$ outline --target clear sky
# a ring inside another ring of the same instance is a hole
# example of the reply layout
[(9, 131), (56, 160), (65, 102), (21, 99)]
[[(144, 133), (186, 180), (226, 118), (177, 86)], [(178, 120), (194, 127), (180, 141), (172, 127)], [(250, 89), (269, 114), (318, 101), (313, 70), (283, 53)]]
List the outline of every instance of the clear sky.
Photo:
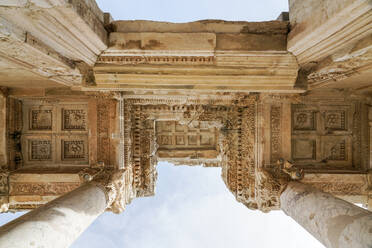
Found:
[(220, 19), (236, 21), (260, 21), (275, 20), (282, 11), (288, 11), (288, 0), (134, 0), (97, 0), (98, 5), (103, 11), (111, 13), (115, 20), (147, 20), (177, 22), (185, 22), (208, 19)]
[[(136, 199), (128, 206), (126, 211), (120, 215), (105, 213), (99, 217), (77, 241), (73, 244), (72, 248), (275, 248), (323, 248), (323, 246), (295, 222), (281, 211), (274, 211), (268, 214), (252, 211), (236, 201), (221, 180), (221, 168), (211, 168), (175, 166), (165, 163), (157, 165), (159, 174), (156, 191), (156, 197)], [(111, 13), (115, 20), (131, 20), (135, 19), (179, 22), (183, 22), (207, 19), (217, 19), (251, 21), (262, 21), (275, 19), (283, 11), (289, 10), (287, 0), (140, 0), (133, 1), (121, 0), (97, 0), (98, 4), (103, 11)], [(21, 214), (0, 214), (0, 226)]]

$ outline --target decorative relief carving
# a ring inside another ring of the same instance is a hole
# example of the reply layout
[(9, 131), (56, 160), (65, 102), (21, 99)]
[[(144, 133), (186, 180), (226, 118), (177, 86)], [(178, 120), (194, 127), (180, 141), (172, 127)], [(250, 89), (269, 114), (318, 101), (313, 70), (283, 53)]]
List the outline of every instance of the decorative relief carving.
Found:
[(63, 123), (62, 128), (64, 130), (86, 130), (86, 112), (85, 110), (77, 109), (63, 109), (62, 112), (63, 117), (62, 120)]
[(62, 195), (67, 193), (79, 187), (80, 183), (76, 183), (56, 182), (50, 183), (34, 182), (36, 183), (29, 182), (25, 183), (21, 182), (23, 183), (11, 183), (10, 190), (10, 194), (15, 196), (18, 195), (38, 195), (42, 196), (51, 195)]
[[(157, 99), (153, 101), (146, 99), (125, 99), (125, 132), (127, 137), (125, 142), (126, 162), (126, 168), (133, 170), (133, 190), (137, 197), (153, 194), (156, 177), (155, 165), (157, 160), (157, 156), (162, 148), (183, 147), (188, 148), (195, 145), (199, 152), (202, 145), (208, 146), (213, 143), (217, 152), (217, 156), (220, 160), (219, 164), (222, 168), (222, 176), (228, 188), (235, 196), (237, 200), (252, 209), (259, 209), (266, 212), (279, 207), (279, 199), (281, 191), (285, 185), (282, 179), (277, 179), (268, 172), (262, 172), (258, 167), (256, 159), (257, 129), (257, 96), (247, 95), (235, 99), (228, 104), (224, 103), (205, 104), (195, 104), (191, 102), (187, 105), (166, 99)], [(276, 144), (275, 150), (279, 157), (281, 144), (280, 135), (281, 108), (275, 105), (272, 111), (271, 123), (273, 127), (273, 140)], [(305, 129), (307, 124), (312, 128), (316, 128), (315, 111), (310, 111), (311, 121), (306, 120), (300, 127)], [(218, 137), (209, 135), (212, 127), (217, 131)], [(173, 156), (170, 161), (172, 162), (177, 157)], [(167, 118), (173, 121), (162, 121)], [(289, 175), (284, 175), (286, 179)]]
[(345, 140), (341, 140), (343, 141), (337, 142), (332, 141), (324, 142), (324, 155), (326, 160), (346, 161), (347, 159), (346, 141)]
[(124, 211), (127, 204), (129, 204), (134, 197), (131, 182), (131, 171), (127, 169), (125, 170), (116, 170), (109, 168), (103, 168), (99, 171), (91, 170), (85, 170), (79, 174), (84, 175), (91, 175), (87, 183), (92, 183), (99, 187), (105, 192), (107, 205), (107, 209), (115, 213), (120, 213)]
[(170, 64), (193, 65), (212, 65), (216, 62), (214, 56), (102, 56), (98, 58), (98, 63), (107, 63), (124, 65), (147, 64)]
[[(296, 164), (301, 165), (301, 168), (307, 169), (324, 168), (324, 170), (341, 169), (357, 169), (361, 167), (361, 128), (361, 114), (360, 103), (354, 102), (343, 102), (340, 100), (327, 104), (316, 104), (309, 101), (305, 104), (292, 104), (292, 123), (299, 123), (298, 119), (306, 124), (305, 118), (300, 117), (300, 113), (307, 112), (312, 112), (314, 117), (314, 123), (319, 123), (319, 125), (314, 124), (314, 128), (298, 128), (294, 127), (292, 131), (292, 157)], [(305, 97), (302, 101), (306, 101)]]
[(310, 110), (304, 110), (296, 109), (293, 113), (292, 119), (293, 121), (293, 129), (297, 131), (302, 130), (306, 131), (311, 130), (316, 130), (316, 116), (315, 118), (316, 113), (314, 111)]
[(341, 110), (328, 110), (330, 111), (325, 111), (325, 129), (328, 130), (340, 130), (345, 131), (347, 126), (346, 121), (346, 115), (345, 111)]
[(8, 195), (9, 186), (8, 182), (8, 178), (9, 174), (7, 171), (0, 171), (0, 196), (3, 195)]
[(30, 111), (30, 118), (29, 116), (30, 122), (30, 130), (52, 130), (52, 123), (53, 119), (52, 114), (53, 116), (52, 110), (37, 110), (33, 109), (31, 110)]
[(52, 147), (51, 140), (29, 140), (29, 160), (40, 161), (51, 160), (52, 158)]
[(110, 136), (109, 132), (110, 128), (110, 100), (100, 100), (97, 106), (97, 161), (99, 162), (103, 162), (106, 164), (110, 164)]
[(270, 113), (271, 123), (271, 162), (273, 163), (280, 159), (282, 157), (282, 153), (281, 126), (281, 111), (282, 111), (280, 106), (272, 106), (271, 109), (271, 115)]
[(62, 156), (63, 160), (68, 160), (85, 159), (86, 150), (85, 146), (86, 146), (85, 142), (82, 140), (62, 140)]
[(363, 190), (364, 185), (359, 183), (346, 182), (315, 182), (311, 183), (307, 183), (310, 184), (314, 187), (325, 192), (331, 193), (337, 195), (360, 195)]
[(156, 121), (156, 128), (157, 142), (159, 146), (159, 149), (165, 148), (169, 150), (186, 149), (193, 150), (208, 149), (216, 149), (215, 136), (216, 138), (216, 129), (212, 127), (208, 127), (205, 122), (200, 122), (196, 121), (183, 125), (176, 121)]

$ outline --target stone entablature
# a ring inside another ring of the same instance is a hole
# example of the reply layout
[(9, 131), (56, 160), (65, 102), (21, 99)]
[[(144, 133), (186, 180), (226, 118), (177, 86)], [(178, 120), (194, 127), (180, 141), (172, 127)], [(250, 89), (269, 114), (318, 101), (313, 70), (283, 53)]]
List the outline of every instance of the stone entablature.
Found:
[(241, 91), (258, 91), (299, 92), (304, 91), (294, 87), (297, 77), (298, 68), (296, 58), (286, 51), (287, 22), (278, 21), (255, 23), (247, 22), (201, 21), (192, 23), (178, 24), (144, 21), (138, 23), (118, 21), (111, 24), (114, 32), (110, 33), (109, 48), (101, 54), (94, 69), (94, 73), (97, 86), (84, 88), (86, 91), (95, 88), (116, 91), (145, 89), (158, 91), (183, 89), (189, 91), (197, 91), (201, 92), (210, 90), (214, 92)]
[[(157, 161), (166, 161), (180, 165), (198, 165), (222, 167), (222, 177), (229, 189), (237, 199), (251, 209), (259, 209), (266, 212), (280, 207), (279, 196), (289, 179), (301, 179), (305, 173), (304, 182), (315, 185), (324, 185), (323, 190), (360, 203), (368, 202), (368, 191), (365, 187), (367, 178), (364, 174), (369, 167), (369, 146), (365, 135), (368, 131), (367, 108), (363, 99), (334, 94), (325, 101), (322, 94), (310, 94), (306, 96), (262, 94), (227, 94), (212, 96), (148, 96), (100, 94), (90, 94), (79, 99), (59, 96), (52, 101), (49, 95), (44, 98), (37, 97), (9, 98), (8, 124), (13, 128), (9, 130), (8, 147), (10, 162), (9, 171), (19, 169), (13, 173), (39, 174), (44, 175), (55, 173), (58, 166), (58, 173), (70, 173), (75, 174), (88, 169), (89, 178), (94, 178), (104, 167), (125, 172), (125, 200), (118, 209), (123, 209), (134, 197), (153, 196), (157, 177), (156, 167)], [(15, 181), (13, 174), (9, 180), (9, 192), (3, 192), (2, 200), (10, 202), (10, 210), (33, 208), (78, 186), (84, 177), (78, 182), (70, 183), (63, 181), (34, 184)], [(78, 157), (75, 146), (66, 152), (66, 146), (60, 145), (62, 140), (69, 141), (76, 137), (83, 137), (84, 158)], [(326, 185), (333, 177), (319, 181), (318, 177), (308, 177), (309, 174), (335, 173), (339, 183)], [(354, 186), (342, 185), (343, 174), (356, 173)], [(27, 140), (36, 141), (33, 137), (51, 137), (50, 144), (30, 144)], [(39, 155), (43, 151), (52, 151), (51, 157)], [(307, 142), (313, 142), (311, 147), (303, 147)], [(64, 154), (74, 156), (64, 160)], [(20, 143), (21, 151), (16, 150)], [(31, 194), (32, 190), (39, 194)]]

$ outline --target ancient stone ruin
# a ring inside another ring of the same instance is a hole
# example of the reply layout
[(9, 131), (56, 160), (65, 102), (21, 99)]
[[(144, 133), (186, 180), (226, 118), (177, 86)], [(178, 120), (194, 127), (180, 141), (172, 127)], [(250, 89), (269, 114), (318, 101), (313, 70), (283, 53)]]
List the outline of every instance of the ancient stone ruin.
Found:
[(250, 209), (266, 212), (282, 209), (328, 248), (372, 248), (372, 213), (351, 203), (359, 203), (372, 210), (372, 2), (368, 0), (289, 0), (289, 13), (282, 13), (277, 20), (262, 22), (233, 22), (218, 20), (206, 20), (188, 23), (174, 23), (143, 21), (116, 21), (98, 8), (94, 0), (2, 0), (0, 6), (0, 212), (31, 210), (28, 214), (0, 228), (0, 247), (67, 247), (104, 211), (121, 213), (134, 198), (154, 195), (157, 176), (156, 166), (159, 161), (167, 161), (177, 165), (222, 167), (222, 179), (235, 198)]

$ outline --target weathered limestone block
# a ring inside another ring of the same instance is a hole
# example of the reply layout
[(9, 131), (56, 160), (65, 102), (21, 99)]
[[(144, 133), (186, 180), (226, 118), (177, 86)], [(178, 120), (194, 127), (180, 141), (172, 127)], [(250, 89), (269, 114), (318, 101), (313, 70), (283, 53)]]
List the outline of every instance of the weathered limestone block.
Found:
[(7, 142), (6, 133), (6, 98), (0, 88), (0, 170), (3, 166), (4, 168), (7, 164), (7, 147), (6, 140)]
[(120, 33), (116, 32), (114, 33), (110, 33), (110, 45), (113, 49), (132, 50), (157, 50), (184, 51), (182, 50), (191, 51), (214, 51), (216, 44), (216, 35), (212, 33), (157, 33), (153, 32), (139, 33)]
[(280, 198), (281, 208), (285, 213), (293, 218), (297, 222), (328, 248), (368, 248), (372, 246), (372, 212), (356, 206), (350, 203), (335, 197), (330, 194), (315, 189), (308, 185), (296, 182), (291, 182), (282, 194)]
[[(83, 61), (89, 65), (94, 65), (97, 55), (101, 53), (106, 47), (107, 37), (107, 33), (104, 27), (104, 14), (98, 7), (94, 0), (86, 0), (82, 1), (76, 0), (71, 1), (63, 0), (22, 0), (18, 1), (8, 1), (0, 3), (0, 12), (3, 18), (4, 18), (25, 30), (33, 36), (42, 41), (48, 46), (63, 56), (75, 61)], [(44, 26), (39, 24), (44, 22)]]
[(368, 197), (372, 192), (370, 188), (369, 181), (369, 174), (343, 174), (309, 173), (305, 173), (304, 177), (301, 182), (312, 186), (317, 189), (327, 193), (329, 193), (344, 200), (354, 203), (358, 203), (366, 205), (368, 204)]
[(297, 58), (299, 64), (308, 78), (309, 88), (325, 87), (348, 88), (359, 89), (370, 85), (369, 79), (371, 74), (372, 62), (372, 48), (371, 44), (372, 26), (372, 2), (369, 0), (344, 0), (336, 1), (328, 0), (319, 2), (315, 0), (304, 1), (298, 0), (291, 0), (289, 5), (290, 9), (289, 13), (291, 30), (288, 36), (288, 51), (292, 52)]
[(94, 69), (97, 86), (85, 89), (119, 90), (124, 89), (137, 90), (141, 89), (156, 90), (208, 91), (212, 90), (216, 92), (239, 91), (303, 92), (303, 89), (295, 88), (294, 85), (297, 79), (298, 69), (296, 58), (286, 51), (287, 23), (278, 21), (257, 23), (241, 22), (228, 22), (215, 20), (176, 24), (172, 23), (141, 21), (117, 21), (112, 23), (113, 31), (110, 35), (109, 48), (101, 54)]
[[(81, 76), (79, 70), (74, 66), (72, 62), (63, 57), (52, 49), (36, 38), (31, 35), (25, 30), (13, 24), (2, 17), (0, 17), (0, 35), (1, 41), (0, 46), (2, 63), (0, 65), (0, 71), (7, 71), (9, 67), (15, 67), (23, 71), (29, 71), (43, 78), (66, 85), (81, 85)], [(12, 83), (6, 86), (12, 86)]]
[(289, 0), (291, 31), (288, 37), (288, 50), (294, 53), (297, 57), (301, 65), (313, 61), (317, 61), (330, 55), (336, 51), (349, 45), (371, 34), (372, 5), (370, 0), (344, 0), (336, 1), (328, 0), (320, 2), (316, 0), (303, 1), (299, 0)]
[(22, 173), (14, 172), (9, 177), (9, 204), (10, 209), (26, 209), (30, 206), (39, 206), (47, 203), (79, 187), (81, 183), (77, 174), (69, 173)]

